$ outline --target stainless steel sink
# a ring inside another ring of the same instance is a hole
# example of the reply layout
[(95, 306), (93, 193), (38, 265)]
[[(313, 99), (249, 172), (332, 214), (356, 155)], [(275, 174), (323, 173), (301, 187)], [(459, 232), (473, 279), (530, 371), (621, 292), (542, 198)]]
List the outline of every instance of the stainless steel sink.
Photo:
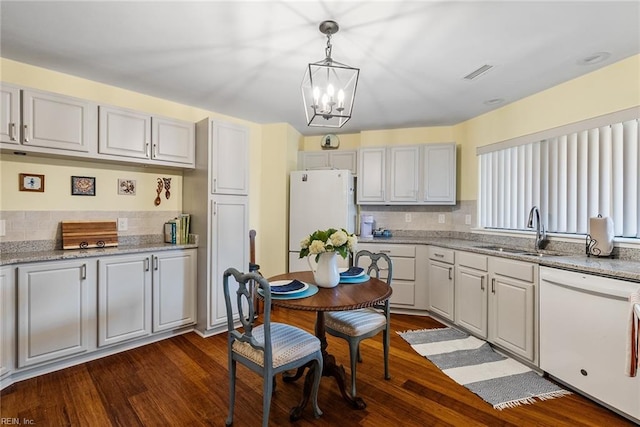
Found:
[(498, 246), (479, 246), (479, 248), (496, 251), (501, 252), (519, 254), (527, 251), (522, 249), (509, 248)]

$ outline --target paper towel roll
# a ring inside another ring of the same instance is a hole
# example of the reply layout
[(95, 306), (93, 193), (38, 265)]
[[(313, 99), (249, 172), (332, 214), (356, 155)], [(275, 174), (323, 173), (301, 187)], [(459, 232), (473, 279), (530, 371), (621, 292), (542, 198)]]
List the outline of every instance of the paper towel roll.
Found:
[(589, 219), (589, 233), (592, 240), (593, 241), (590, 247), (590, 254), (598, 256), (609, 256), (613, 250), (613, 244), (614, 234), (613, 223), (610, 217), (593, 217)]

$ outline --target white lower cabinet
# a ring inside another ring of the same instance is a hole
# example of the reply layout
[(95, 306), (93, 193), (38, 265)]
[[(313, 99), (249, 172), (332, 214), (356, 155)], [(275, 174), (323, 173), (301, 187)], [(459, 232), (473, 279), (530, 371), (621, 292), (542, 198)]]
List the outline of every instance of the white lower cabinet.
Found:
[(428, 278), (429, 300), (429, 310), (450, 321), (454, 321), (454, 298), (455, 284), (454, 267), (455, 253), (453, 250), (432, 246), (428, 246)]
[(1, 267), (0, 270), (0, 363), (0, 378), (10, 374), (14, 368), (15, 360), (15, 302), (14, 279), (15, 269), (12, 267)]
[(107, 257), (98, 259), (98, 346), (109, 345), (132, 339), (146, 336), (151, 333), (151, 289), (150, 254), (137, 254)]
[(488, 335), (488, 299), (487, 295), (488, 287), (488, 257), (484, 255), (458, 251), (456, 251), (455, 284), (455, 323), (478, 336), (486, 339)]
[(197, 253), (195, 249), (177, 251), (159, 252), (152, 256), (153, 272), (153, 321), (152, 332), (158, 332), (196, 323), (196, 271)]
[(95, 317), (95, 291), (96, 275), (95, 262), (85, 259), (78, 260), (45, 262), (18, 266), (18, 297), (18, 368), (25, 367), (87, 352), (90, 347), (90, 342), (92, 321)]
[(196, 319), (196, 249), (188, 249), (105, 257), (98, 259), (98, 346), (105, 346), (133, 339), (195, 323)]
[(536, 364), (538, 360), (536, 325), (537, 321), (536, 298), (536, 289), (538, 281), (538, 265), (536, 264), (496, 257), (489, 257), (489, 282), (490, 290), (488, 300), (488, 341), (501, 347)]
[[(386, 253), (392, 260), (392, 288), (393, 292), (390, 301), (391, 307), (396, 309), (421, 310), (427, 310), (427, 298), (425, 282), (426, 278), (425, 264), (416, 262), (416, 260), (425, 258), (426, 247), (422, 245), (390, 244), (379, 243), (358, 243), (358, 250), (367, 250), (373, 253)], [(363, 257), (360, 261), (360, 266), (365, 267), (370, 263), (369, 259)], [(381, 271), (381, 279), (387, 279), (387, 271)]]

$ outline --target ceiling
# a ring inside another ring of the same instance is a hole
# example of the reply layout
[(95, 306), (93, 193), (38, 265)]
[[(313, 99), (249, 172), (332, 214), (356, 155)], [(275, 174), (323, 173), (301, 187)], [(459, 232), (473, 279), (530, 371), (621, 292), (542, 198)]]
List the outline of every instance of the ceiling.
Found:
[[(640, 1), (348, 1), (147, 1), (143, 2), (89, 1), (0, 1), (0, 56), (258, 123), (289, 123), (304, 135), (319, 135), (329, 132), (352, 133), (364, 130), (453, 125), (640, 52)], [(318, 29), (319, 22), (328, 19), (337, 21), (341, 29), (332, 39), (333, 59), (361, 69), (352, 119), (341, 130), (306, 127), (300, 87), (306, 64), (324, 59), (326, 38)], [(485, 64), (494, 68), (472, 81), (462, 78)], [(601, 51), (610, 54), (603, 62), (586, 59)], [(487, 100), (504, 100), (488, 106)]]

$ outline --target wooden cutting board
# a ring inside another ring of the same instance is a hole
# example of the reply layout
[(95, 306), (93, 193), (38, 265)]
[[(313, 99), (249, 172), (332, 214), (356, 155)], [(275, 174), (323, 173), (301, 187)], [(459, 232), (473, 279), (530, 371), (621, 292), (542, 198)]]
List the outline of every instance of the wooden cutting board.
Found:
[(63, 249), (79, 249), (92, 248), (111, 247), (118, 246), (118, 238), (116, 221), (62, 221), (62, 233)]

